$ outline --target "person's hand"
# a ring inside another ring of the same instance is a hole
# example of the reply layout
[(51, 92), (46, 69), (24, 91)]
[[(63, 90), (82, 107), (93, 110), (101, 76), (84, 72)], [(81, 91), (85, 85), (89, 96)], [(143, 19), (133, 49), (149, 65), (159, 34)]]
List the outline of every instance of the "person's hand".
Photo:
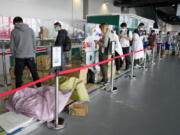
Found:
[(123, 35), (123, 38), (128, 38), (128, 36), (127, 35)]

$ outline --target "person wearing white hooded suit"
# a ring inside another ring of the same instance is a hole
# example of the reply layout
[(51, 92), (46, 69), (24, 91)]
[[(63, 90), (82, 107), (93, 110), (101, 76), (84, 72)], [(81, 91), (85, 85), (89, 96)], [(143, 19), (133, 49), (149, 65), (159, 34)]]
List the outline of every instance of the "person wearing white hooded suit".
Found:
[[(112, 30), (114, 31), (111, 31), (110, 37), (110, 41), (113, 42), (115, 42), (114, 50), (115, 52), (115, 56), (119, 56), (123, 55), (122, 45), (120, 43), (118, 35), (116, 34), (116, 30)], [(124, 57), (122, 57), (118, 59), (115, 59), (116, 69), (117, 74), (120, 74), (120, 69), (122, 66), (122, 62), (123, 64)]]
[[(133, 39), (132, 50), (134, 51), (138, 51), (144, 49), (143, 46), (144, 32), (144, 23), (140, 23), (138, 27), (134, 32), (133, 35)], [(135, 66), (141, 67), (140, 66), (140, 59), (143, 59), (144, 57), (144, 51), (139, 52), (134, 54), (135, 64), (134, 62)]]

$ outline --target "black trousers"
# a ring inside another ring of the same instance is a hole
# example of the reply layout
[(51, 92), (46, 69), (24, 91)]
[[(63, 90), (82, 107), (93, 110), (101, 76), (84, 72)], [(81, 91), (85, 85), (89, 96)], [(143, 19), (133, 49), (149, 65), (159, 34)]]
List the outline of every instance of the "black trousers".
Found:
[[(108, 72), (107, 74), (108, 70), (108, 63), (103, 63), (105, 64), (101, 64), (100, 66), (103, 78), (104, 79), (102, 80), (106, 82), (108, 79)], [(108, 56), (108, 55), (103, 54), (100, 50), (99, 53), (99, 60), (100, 62), (106, 60), (107, 60)]]
[[(116, 71), (119, 71), (121, 68), (123, 64), (123, 62), (121, 58), (117, 59), (115, 59), (116, 69)], [(120, 56), (115, 50), (115, 57), (118, 56)]]
[[(39, 75), (38, 77), (37, 69), (34, 58), (16, 58), (15, 61), (15, 68), (16, 84), (16, 88), (20, 87), (20, 85), (21, 87), (23, 82), (22, 79), (23, 75), (23, 71), (26, 66), (28, 67), (32, 75), (34, 81), (39, 80)], [(36, 84), (37, 87), (41, 87), (41, 83), (37, 83), (39, 84)]]
[[(131, 62), (130, 56), (126, 56), (125, 59), (126, 65), (126, 69), (128, 69)], [(129, 52), (129, 47), (122, 48), (123, 50), (123, 54), (128, 54)]]

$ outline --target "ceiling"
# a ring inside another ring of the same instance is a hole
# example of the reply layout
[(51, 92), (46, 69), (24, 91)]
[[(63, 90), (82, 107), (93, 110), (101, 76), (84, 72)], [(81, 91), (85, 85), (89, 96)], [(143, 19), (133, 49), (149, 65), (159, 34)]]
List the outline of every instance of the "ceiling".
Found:
[(176, 25), (180, 25), (180, 17), (179, 19), (176, 15), (177, 7), (178, 2), (180, 5), (180, 0), (114, 0), (114, 5), (116, 6), (130, 8), (134, 8), (147, 7), (151, 7), (156, 13), (159, 18), (168, 23)]

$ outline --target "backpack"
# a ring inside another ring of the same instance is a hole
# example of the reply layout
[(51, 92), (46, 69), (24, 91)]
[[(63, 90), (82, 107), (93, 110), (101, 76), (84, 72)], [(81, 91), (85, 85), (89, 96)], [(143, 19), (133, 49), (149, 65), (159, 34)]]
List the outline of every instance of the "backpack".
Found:
[(64, 45), (64, 49), (65, 53), (66, 51), (70, 51), (71, 49), (71, 40), (67, 34)]

